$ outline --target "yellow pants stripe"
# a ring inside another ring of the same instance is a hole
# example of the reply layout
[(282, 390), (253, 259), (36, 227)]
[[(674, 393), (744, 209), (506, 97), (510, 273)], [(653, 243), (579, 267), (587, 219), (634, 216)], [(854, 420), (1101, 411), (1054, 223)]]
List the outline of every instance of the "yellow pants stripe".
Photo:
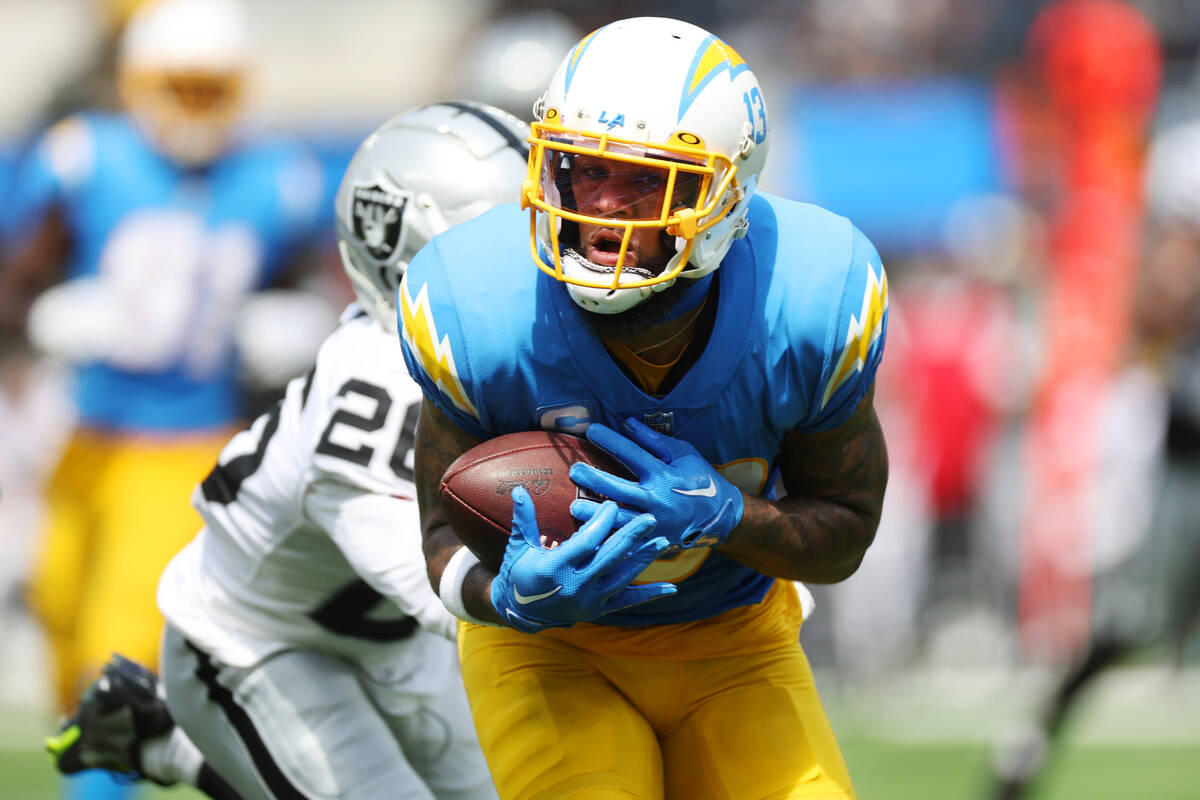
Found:
[(31, 601), (47, 632), (55, 674), (56, 697), (63, 711), (73, 708), (82, 687), (95, 676), (114, 650), (152, 667), (157, 664), (162, 622), (155, 600), (158, 578), (169, 559), (195, 535), (202, 522), (189, 503), (192, 487), (208, 473), (229, 436), (226, 431), (174, 439), (122, 437), (80, 430), (72, 437), (46, 491), (47, 522), (31, 586)]

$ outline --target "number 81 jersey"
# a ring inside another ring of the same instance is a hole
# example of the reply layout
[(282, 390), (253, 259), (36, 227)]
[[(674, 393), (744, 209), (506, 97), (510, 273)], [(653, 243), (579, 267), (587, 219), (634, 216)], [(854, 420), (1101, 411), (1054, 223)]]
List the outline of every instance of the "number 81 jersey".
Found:
[(352, 305), (336, 331), (323, 343), (313, 372), (290, 383), (281, 402), (229, 442), (209, 476), (194, 490), (192, 502), (205, 520), (201, 533), (170, 562), (159, 583), (158, 601), (165, 618), (194, 644), (227, 664), (246, 667), (285, 647), (313, 648), (365, 662), (390, 662), (392, 671), (403, 667), (402, 649), (417, 655), (431, 644), (410, 644), (418, 639), (454, 637), (454, 621), (429, 586), (423, 559), (412, 471), (412, 451), (421, 392), (405, 371), (397, 339)]

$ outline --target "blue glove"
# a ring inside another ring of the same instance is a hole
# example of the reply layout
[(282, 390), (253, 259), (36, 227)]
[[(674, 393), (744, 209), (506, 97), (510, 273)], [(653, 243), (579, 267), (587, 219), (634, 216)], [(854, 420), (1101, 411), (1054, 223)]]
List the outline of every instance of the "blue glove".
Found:
[[(573, 464), (568, 475), (578, 486), (616, 501), (634, 512), (623, 509), (617, 522), (625, 522), (632, 512), (650, 513), (656, 521), (656, 532), (678, 547), (713, 547), (721, 544), (743, 517), (743, 498), (741, 492), (718, 473), (691, 443), (659, 433), (630, 417), (625, 422), (628, 438), (601, 424), (593, 423), (587, 427), (587, 438), (621, 462), (636, 476), (637, 482), (617, 477), (584, 463)], [(571, 513), (578, 519), (586, 519), (597, 510), (597, 502), (582, 499), (572, 502)]]
[(513, 489), (513, 527), (498, 575), (491, 582), (491, 602), (503, 621), (524, 632), (533, 633), (549, 627), (566, 627), (676, 592), (675, 584), (662, 582), (631, 586), (631, 582), (669, 545), (666, 539), (653, 535), (654, 518), (645, 514), (636, 516), (617, 530), (612, 532), (618, 509), (612, 501), (599, 505), (595, 514), (572, 536), (553, 549), (541, 546), (533, 502), (523, 486)]

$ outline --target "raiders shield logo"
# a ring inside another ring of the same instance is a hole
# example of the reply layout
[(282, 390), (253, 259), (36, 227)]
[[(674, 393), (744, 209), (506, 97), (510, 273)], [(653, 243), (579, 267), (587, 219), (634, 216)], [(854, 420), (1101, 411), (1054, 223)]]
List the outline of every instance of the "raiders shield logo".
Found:
[(353, 193), (352, 221), (355, 235), (364, 242), (369, 253), (380, 262), (388, 262), (401, 248), (402, 218), (409, 198), (408, 194), (388, 190), (377, 184), (355, 186)]

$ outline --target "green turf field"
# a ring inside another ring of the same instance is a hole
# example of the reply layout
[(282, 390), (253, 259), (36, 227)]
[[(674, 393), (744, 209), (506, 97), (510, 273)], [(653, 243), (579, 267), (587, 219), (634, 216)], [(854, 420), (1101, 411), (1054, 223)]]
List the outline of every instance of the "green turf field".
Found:
[[(1034, 796), (1040, 800), (1196, 800), (1200, 795), (1200, 746), (1173, 746), (1169, 747), (1087, 747), (1066, 749)], [(984, 747), (963, 745), (921, 746), (856, 739), (843, 739), (845, 754), (861, 800), (987, 800), (985, 776), (988, 756)]]
[[(0, 796), (7, 800), (59, 800), (57, 790), (58, 780), (56, 772), (42, 753), (36, 750), (24, 751), (0, 751)], [(141, 793), (139, 800), (207, 800), (203, 795), (187, 787), (164, 789), (144, 784), (148, 788)]]
[[(1038, 694), (1036, 684), (991, 676), (969, 677), (919, 673), (869, 687), (850, 687), (825, 692), (830, 717), (837, 730), (860, 800), (991, 800), (985, 791), (990, 742), (1006, 724), (1025, 718)], [(1065, 744), (1034, 797), (1039, 800), (1198, 800), (1200, 796), (1200, 670), (1180, 676), (1160, 669), (1129, 670), (1101, 683), (1065, 730)], [(37, 745), (50, 726), (44, 715), (0, 707), (0, 800), (56, 800), (57, 775)], [(185, 788), (166, 790), (148, 787), (139, 800), (198, 800), (200, 794)]]
[[(1095, 747), (1069, 748), (1036, 797), (1040, 800), (1194, 800), (1200, 796), (1200, 748), (1194, 746), (1150, 747)], [(981, 745), (909, 745), (846, 737), (842, 744), (861, 800), (984, 800), (983, 781), (986, 754)], [(0, 795), (7, 800), (56, 800), (54, 772), (38, 751), (0, 751)], [(140, 800), (194, 800), (203, 796), (187, 788), (167, 789), (147, 788)]]

